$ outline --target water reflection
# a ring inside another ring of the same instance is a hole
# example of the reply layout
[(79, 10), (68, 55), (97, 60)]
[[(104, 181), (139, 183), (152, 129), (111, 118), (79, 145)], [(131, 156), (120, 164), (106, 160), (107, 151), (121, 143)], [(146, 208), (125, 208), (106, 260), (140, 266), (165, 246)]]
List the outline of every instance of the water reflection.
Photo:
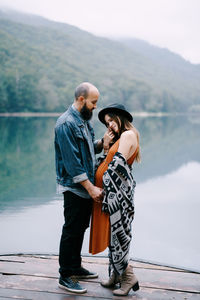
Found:
[[(1, 178), (0, 185), (1, 193), (0, 210), (10, 207), (18, 207), (30, 205), (37, 205), (49, 201), (55, 193), (55, 179), (53, 142), (55, 118), (0, 118), (0, 137), (1, 141), (0, 148), (1, 155), (0, 160), (0, 174)], [(135, 165), (134, 171), (136, 180), (139, 183), (154, 177), (164, 175), (175, 170), (184, 164), (190, 161), (200, 161), (200, 124), (194, 124), (185, 117), (143, 118), (134, 118), (136, 127), (138, 128), (141, 134), (142, 161), (142, 165)], [(97, 138), (102, 136), (105, 129), (103, 125), (94, 120), (94, 127)]]
[(137, 168), (137, 181), (142, 182), (154, 177), (156, 177), (170, 173), (187, 163), (191, 161), (195, 161), (200, 162), (200, 123), (196, 124), (192, 123), (188, 117), (185, 116), (181, 117), (172, 117), (136, 119), (135, 122), (141, 133), (142, 155), (142, 165)]
[[(134, 166), (134, 175), (137, 183), (136, 194), (136, 213), (134, 225), (134, 237), (131, 250), (131, 256), (200, 270), (200, 244), (197, 234), (200, 222), (197, 214), (200, 208), (199, 196), (200, 176), (200, 125), (199, 118), (183, 117), (142, 118), (134, 117), (135, 126), (139, 129), (141, 137), (142, 163)], [(53, 145), (55, 118), (0, 118), (0, 188), (1, 192), (0, 199), (0, 228), (4, 228), (0, 233), (0, 239), (4, 241), (3, 246), (1, 246), (0, 253), (24, 252), (47, 253), (57, 253), (61, 227), (63, 222), (61, 197), (55, 194), (54, 150)], [(96, 114), (93, 123), (97, 138), (102, 137), (105, 127), (96, 120)], [(83, 249), (84, 254), (88, 252), (88, 232)]]
[(51, 118), (0, 118), (0, 137), (1, 141), (0, 150), (1, 154), (0, 163), (0, 186), (1, 194), (0, 209), (1, 211), (7, 208), (17, 209), (24, 206), (34, 205), (38, 205), (51, 200), (50, 196), (55, 193), (54, 153), (53, 148), (53, 131), (55, 120)]

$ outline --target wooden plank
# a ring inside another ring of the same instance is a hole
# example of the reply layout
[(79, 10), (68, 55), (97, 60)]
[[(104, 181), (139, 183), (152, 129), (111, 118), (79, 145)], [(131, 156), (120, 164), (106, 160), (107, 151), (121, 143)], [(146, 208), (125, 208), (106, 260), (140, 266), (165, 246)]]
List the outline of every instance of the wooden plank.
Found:
[(131, 259), (130, 264), (135, 268), (152, 269), (156, 269), (166, 271), (164, 270), (168, 271), (183, 272), (185, 272), (185, 270), (178, 268), (171, 267), (154, 264), (150, 263), (143, 263), (145, 262), (132, 261)]
[[(95, 299), (91, 297), (90, 296), (86, 296), (86, 293), (84, 296), (80, 295), (71, 294), (55, 293), (51, 293), (42, 291), (31, 291), (27, 290), (11, 289), (1, 289), (0, 287), (0, 300), (3, 298), (4, 299), (12, 299), (31, 300), (75, 300), (80, 300), (85, 299), (83, 300), (88, 300)], [(102, 298), (98, 298), (96, 297), (94, 298), (98, 300), (102, 300)]]
[[(185, 272), (179, 273), (173, 272), (166, 270), (165, 271), (158, 269), (151, 269), (135, 268), (135, 273), (138, 278), (140, 282), (141, 286), (147, 287), (169, 289), (199, 292), (200, 290), (200, 274), (190, 273)], [(13, 263), (5, 261), (4, 263), (0, 262), (0, 272), (7, 275), (12, 274), (26, 275), (44, 277), (54, 278), (58, 278), (58, 264), (57, 260), (47, 259), (41, 259), (30, 257), (24, 258), (24, 263), (13, 262)], [(98, 271), (99, 275), (99, 279), (93, 279), (94, 282), (100, 282), (101, 279), (107, 278), (107, 264), (97, 264), (93, 261), (92, 263), (85, 260), (84, 266), (92, 271)]]
[[(44, 292), (53, 293), (57, 293), (65, 295), (68, 294), (73, 294), (59, 288), (58, 285), (58, 280), (49, 278), (40, 277), (35, 277), (19, 275), (6, 276), (1, 275), (0, 278), (0, 288), (13, 289), (32, 291)], [(86, 288), (87, 288), (87, 294), (82, 294), (82, 297), (88, 296), (93, 298), (97, 298), (112, 299), (113, 295), (112, 290), (101, 287), (100, 284), (92, 282), (81, 282), (82, 286)], [(127, 300), (132, 299), (131, 295), (127, 297), (126, 298)], [(133, 292), (130, 293), (133, 294)]]
[[(27, 261), (33, 260), (34, 262), (36, 259), (53, 260), (58, 261), (58, 256), (54, 255), (55, 256), (49, 255), (9, 255), (7, 256), (3, 255), (1, 256), (0, 257), (0, 262), (8, 261), (13, 262), (17, 262), (23, 263)], [(169, 270), (176, 271), (185, 272), (185, 270), (178, 268), (163, 266), (162, 266), (155, 264), (131, 260), (130, 263), (132, 265), (136, 268), (147, 268), (152, 269)], [(108, 264), (108, 258), (97, 256), (84, 256), (83, 258), (83, 262), (89, 263), (102, 264)]]
[(200, 274), (188, 273), (183, 272), (179, 273), (168, 271), (153, 270), (135, 269), (135, 273), (142, 285), (142, 286), (156, 288), (154, 287), (165, 289), (169, 289), (192, 292), (196, 292), (200, 293)]
[[(28, 255), (21, 255), (19, 256), (4, 256), (0, 258), (0, 267), (1, 265), (1, 261), (2, 263), (9, 262), (24, 263), (28, 262), (32, 262), (41, 264), (41, 263), (40, 259), (48, 261), (49, 260), (51, 261), (51, 265), (54, 262), (58, 262), (58, 256), (54, 256)], [(130, 261), (130, 264), (135, 268), (152, 269), (152, 270), (156, 269), (165, 271), (186, 272), (185, 270), (174, 268), (145, 263), (141, 262)], [(108, 265), (108, 258), (92, 256), (90, 257), (83, 257), (83, 263), (92, 264)], [(53, 278), (54, 276), (55, 278), (56, 274), (54, 271)], [(58, 269), (58, 266), (57, 265), (54, 267)], [(51, 276), (50, 273), (49, 276)]]
[(7, 261), (7, 257), (5, 261), (0, 260), (0, 272), (4, 274), (22, 274), (40, 276), (54, 277), (54, 278), (58, 277), (58, 262), (57, 260), (49, 259), (40, 259), (32, 257), (26, 257), (20, 258), (20, 265), (16, 256), (16, 260), (14, 260), (15, 258), (10, 257), (10, 261), (8, 263)]
[[(58, 257), (48, 257), (49, 256), (43, 257), (39, 256), (37, 257), (33, 256), (29, 256), (17, 257), (8, 256), (3, 259), (0, 259), (0, 265), (3, 270), (3, 263), (8, 262), (19, 263), (26, 263), (26, 262), (30, 263), (34, 263), (35, 267), (37, 265), (41, 265), (41, 263), (45, 265), (45, 260), (47, 266), (51, 260), (51, 266), (54, 262), (56, 264), (55, 267), (58, 268), (57, 261), (58, 261)], [(165, 267), (162, 267), (154, 265), (144, 263), (132, 262), (131, 260), (130, 264), (135, 268), (153, 269), (164, 270), (169, 270), (177, 272), (186, 272), (183, 270)], [(85, 258), (84, 256), (83, 261), (83, 263), (92, 264), (108, 265), (108, 259), (106, 258), (98, 258), (94, 257), (90, 258)], [(43, 261), (39, 260), (41, 259), (46, 259)], [(24, 268), (26, 269), (25, 265)], [(17, 264), (16, 267), (18, 267)]]
[[(5, 256), (2, 262), (2, 256), (0, 262), (0, 272), (3, 274), (20, 274), (18, 275), (1, 275), (0, 287), (5, 290), (6, 289), (28, 290), (31, 291), (45, 293), (56, 293), (61, 294), (60, 298), (65, 292), (57, 287), (58, 269), (58, 262), (57, 257), (19, 256)], [(148, 299), (170, 299), (171, 295), (176, 295), (176, 299), (182, 299), (183, 295), (189, 299), (194, 296), (194, 299), (200, 299), (200, 274), (198, 274), (182, 271), (184, 272), (179, 272), (174, 269), (172, 271), (168, 269), (157, 268), (153, 269), (149, 268), (144, 268), (140, 267), (135, 267), (135, 272), (140, 282), (141, 290), (136, 293), (131, 292), (132, 298), (130, 299), (143, 299), (140, 297), (145, 297)], [(113, 298), (112, 291), (101, 287), (99, 283), (101, 279), (107, 277), (107, 264), (108, 260), (105, 258), (99, 258), (97, 259), (85, 257), (83, 260), (84, 266), (92, 271), (98, 271), (99, 275), (99, 278), (88, 281), (82, 281), (82, 284), (88, 288), (88, 293), (83, 296), (92, 297), (97, 299), (97, 297), (108, 299)], [(159, 298), (159, 294), (163, 296)], [(54, 286), (53, 290), (50, 289)]]
[[(135, 268), (153, 269), (172, 271), (181, 272), (185, 272), (185, 270), (177, 268), (163, 266), (141, 262), (131, 260), (130, 262), (130, 266), (131, 265)], [(97, 257), (93, 256), (95, 257), (85, 257), (83, 258), (83, 262), (89, 263), (102, 264), (108, 265), (108, 258), (103, 258)]]
[[(66, 292), (60, 289), (49, 292), (50, 291), (37, 291), (31, 290), (26, 285), (26, 289), (6, 288), (0, 288), (0, 298), (7, 299), (17, 299), (15, 298), (27, 300), (33, 299), (36, 300), (62, 300), (66, 299), (69, 300), (74, 299), (78, 300), (82, 299), (86, 300), (97, 299), (109, 299), (124, 300), (124, 297), (118, 297), (113, 295), (111, 290), (105, 289), (110, 293), (102, 293), (99, 296), (94, 289), (92, 296), (90, 292), (80, 295), (75, 294)], [(169, 291), (153, 289), (142, 288), (135, 293), (131, 292), (131, 294), (125, 298), (129, 300), (131, 299), (140, 300), (144, 299), (153, 300), (167, 300), (172, 299), (181, 300), (186, 299), (191, 300), (195, 300), (199, 299), (199, 295), (189, 293)]]

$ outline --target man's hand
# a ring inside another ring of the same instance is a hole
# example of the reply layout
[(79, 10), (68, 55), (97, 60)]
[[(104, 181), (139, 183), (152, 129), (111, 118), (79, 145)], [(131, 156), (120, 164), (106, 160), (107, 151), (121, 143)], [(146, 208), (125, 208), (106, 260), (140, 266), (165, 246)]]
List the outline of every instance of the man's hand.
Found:
[(88, 192), (90, 196), (93, 200), (97, 202), (101, 202), (103, 199), (103, 189), (93, 185), (88, 179), (79, 183), (88, 191)]
[(91, 197), (95, 202), (99, 202), (101, 203), (103, 199), (103, 189), (99, 188), (100, 187), (92, 186), (94, 187), (90, 190), (88, 192)]

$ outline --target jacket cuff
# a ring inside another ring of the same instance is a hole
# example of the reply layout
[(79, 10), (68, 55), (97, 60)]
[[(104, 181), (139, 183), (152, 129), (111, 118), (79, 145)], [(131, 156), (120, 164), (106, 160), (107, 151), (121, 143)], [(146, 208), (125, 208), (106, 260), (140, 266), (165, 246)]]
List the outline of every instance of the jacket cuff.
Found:
[(84, 181), (88, 179), (88, 177), (86, 173), (81, 173), (83, 174), (78, 175), (74, 177), (73, 176), (73, 181), (74, 183), (78, 183)]

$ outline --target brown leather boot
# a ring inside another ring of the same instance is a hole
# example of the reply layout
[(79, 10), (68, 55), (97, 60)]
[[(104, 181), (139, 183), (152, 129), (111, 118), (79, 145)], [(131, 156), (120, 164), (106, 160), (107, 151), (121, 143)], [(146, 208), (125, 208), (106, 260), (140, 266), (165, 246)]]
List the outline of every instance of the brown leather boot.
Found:
[(111, 287), (120, 282), (120, 277), (114, 272), (112, 272), (108, 280), (102, 280), (101, 283), (102, 286), (107, 288)]
[(113, 290), (113, 294), (119, 296), (123, 296), (128, 295), (128, 294), (131, 289), (131, 288), (135, 291), (137, 291), (139, 289), (139, 285), (138, 280), (134, 274), (133, 271), (133, 267), (129, 265), (126, 269), (122, 275), (121, 282), (121, 287), (118, 289)]

